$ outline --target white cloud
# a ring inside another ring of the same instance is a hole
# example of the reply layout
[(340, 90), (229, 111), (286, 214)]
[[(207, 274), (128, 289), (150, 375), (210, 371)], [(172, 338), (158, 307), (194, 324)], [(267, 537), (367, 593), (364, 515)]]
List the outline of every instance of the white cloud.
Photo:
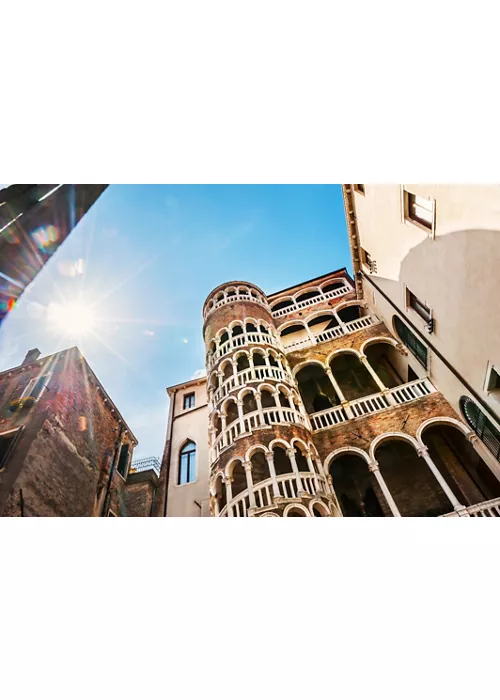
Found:
[(155, 335), (154, 331), (148, 330), (144, 330), (143, 333), (144, 335), (149, 336), (153, 336)]
[(206, 376), (206, 370), (204, 369), (199, 369), (195, 371), (191, 377), (191, 379), (196, 379), (201, 378)]
[(186, 338), (183, 338), (183, 343), (186, 344), (190, 341)]

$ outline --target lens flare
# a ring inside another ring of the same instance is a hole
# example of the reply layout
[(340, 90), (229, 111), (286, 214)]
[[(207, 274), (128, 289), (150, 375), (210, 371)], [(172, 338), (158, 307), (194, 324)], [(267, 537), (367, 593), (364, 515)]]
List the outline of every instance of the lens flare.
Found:
[(59, 240), (59, 231), (54, 225), (49, 225), (37, 229), (31, 233), (31, 237), (41, 251), (47, 253), (53, 252), (56, 248)]
[(67, 336), (76, 337), (82, 337), (93, 330), (95, 325), (95, 316), (92, 306), (81, 302), (69, 302), (62, 304), (52, 302), (48, 308), (48, 320), (58, 330)]

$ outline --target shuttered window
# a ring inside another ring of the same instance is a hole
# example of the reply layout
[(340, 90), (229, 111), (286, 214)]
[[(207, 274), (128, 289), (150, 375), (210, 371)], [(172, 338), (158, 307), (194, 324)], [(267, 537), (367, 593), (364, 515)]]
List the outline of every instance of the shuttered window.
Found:
[(395, 316), (393, 318), (394, 327), (397, 334), (403, 343), (426, 369), (427, 368), (428, 356), (428, 349), (401, 320), (399, 317)]
[(495, 458), (500, 461), (500, 432), (493, 424), (476, 403), (468, 397), (462, 396), (460, 400), (460, 408), (468, 424), (485, 445)]

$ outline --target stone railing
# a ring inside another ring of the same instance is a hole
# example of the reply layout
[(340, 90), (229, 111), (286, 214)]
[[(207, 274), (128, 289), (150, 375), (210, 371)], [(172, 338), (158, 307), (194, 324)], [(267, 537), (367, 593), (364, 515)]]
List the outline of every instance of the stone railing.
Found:
[(465, 507), (462, 509), (446, 514), (440, 517), (500, 517), (500, 498), (497, 498), (470, 506)]
[[(253, 491), (255, 499), (255, 506), (259, 508), (270, 507), (274, 505), (274, 498), (295, 499), (300, 498), (300, 493), (304, 492), (311, 496), (316, 495), (319, 491), (329, 493), (325, 478), (318, 474), (310, 472), (300, 472), (296, 473), (289, 473), (277, 476), (276, 480), (278, 493), (274, 496), (273, 487), (273, 480), (269, 478), (254, 485)], [(245, 489), (220, 511), (219, 517), (226, 517), (231, 513), (233, 517), (246, 517), (250, 507), (250, 497), (249, 490)]]
[(284, 424), (291, 424), (306, 425), (306, 418), (296, 409), (285, 407), (269, 407), (246, 414), (241, 418), (237, 418), (218, 435), (212, 446), (212, 463), (216, 461), (223, 450), (231, 445), (242, 435), (251, 434), (253, 430), (266, 426)]
[(294, 385), (294, 381), (287, 371), (279, 367), (268, 365), (261, 365), (248, 368), (239, 372), (225, 380), (221, 386), (214, 392), (212, 401), (215, 404), (223, 399), (233, 390), (244, 386), (250, 382), (270, 379), (284, 382)]
[(272, 315), (275, 319), (281, 317), (293, 312), (316, 304), (325, 301), (326, 301), (346, 294), (354, 290), (348, 285), (344, 285), (344, 286), (325, 293), (322, 293), (309, 299), (294, 303), (276, 311), (272, 311)]
[(251, 302), (256, 303), (264, 307), (269, 312), (269, 304), (259, 296), (259, 298), (249, 294), (237, 293), (230, 296), (226, 296), (222, 299), (209, 306), (205, 311), (204, 318), (205, 319), (215, 310), (227, 304), (238, 302)]
[(427, 378), (414, 381), (382, 392), (346, 402), (337, 406), (309, 415), (313, 431), (322, 430), (353, 419), (412, 401), (435, 392), (435, 388)]
[(230, 338), (218, 347), (213, 354), (207, 356), (207, 365), (209, 370), (225, 355), (232, 351), (251, 344), (269, 345), (278, 350), (282, 351), (282, 346), (280, 342), (270, 334), (258, 332), (247, 332)]
[(343, 324), (322, 332), (312, 337), (308, 337), (302, 340), (287, 344), (285, 340), (287, 336), (283, 340), (283, 346), (285, 353), (294, 351), (332, 340), (368, 327), (380, 323), (380, 320), (374, 315), (369, 315)]

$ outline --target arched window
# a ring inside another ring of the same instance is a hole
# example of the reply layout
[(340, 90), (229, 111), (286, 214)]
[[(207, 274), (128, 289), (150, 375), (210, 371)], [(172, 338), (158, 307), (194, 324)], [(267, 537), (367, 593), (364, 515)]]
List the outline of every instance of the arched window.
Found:
[(487, 417), (480, 408), (473, 400), (466, 396), (460, 397), (460, 408), (468, 424), (486, 446), (496, 459), (500, 461), (500, 432)]
[(188, 441), (183, 447), (180, 453), (179, 466), (179, 485), (190, 483), (196, 480), (196, 444), (192, 441)]
[(427, 368), (427, 364), (428, 352), (427, 348), (401, 320), (398, 316), (393, 316), (393, 323), (397, 334), (403, 343), (412, 353), (423, 366)]

